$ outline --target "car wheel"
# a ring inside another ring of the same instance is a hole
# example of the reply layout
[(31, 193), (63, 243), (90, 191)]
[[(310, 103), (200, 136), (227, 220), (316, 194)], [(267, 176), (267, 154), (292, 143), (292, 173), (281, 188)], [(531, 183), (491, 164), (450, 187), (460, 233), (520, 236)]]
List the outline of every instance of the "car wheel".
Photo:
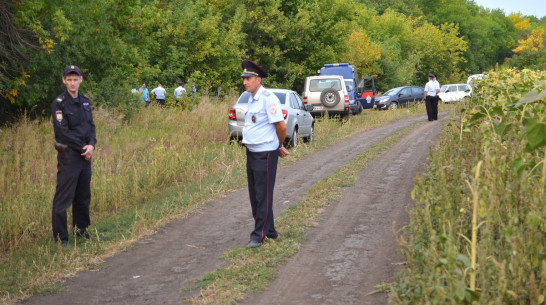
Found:
[(311, 126), (310, 132), (309, 136), (304, 139), (305, 142), (313, 142), (314, 138), (314, 126)]
[(361, 103), (359, 101), (359, 106), (357, 114), (358, 114), (362, 113), (363, 109), (363, 107)]
[(322, 104), (326, 107), (330, 107), (330, 108), (335, 106), (339, 103), (341, 99), (338, 91), (335, 90), (331, 88), (327, 88), (322, 91), (320, 96), (320, 100)]
[(294, 128), (294, 131), (292, 137), (289, 142), (289, 146), (292, 147), (296, 147), (298, 144), (298, 132), (297, 128)]
[(396, 102), (391, 102), (391, 105), (390, 103), (389, 107), (391, 110), (395, 110), (398, 109), (398, 103)]

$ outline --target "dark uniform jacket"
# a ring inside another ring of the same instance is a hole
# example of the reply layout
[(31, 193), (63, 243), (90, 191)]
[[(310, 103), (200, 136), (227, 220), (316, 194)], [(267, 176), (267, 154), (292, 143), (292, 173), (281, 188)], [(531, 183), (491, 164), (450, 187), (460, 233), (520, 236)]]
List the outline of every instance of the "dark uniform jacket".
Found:
[(83, 147), (87, 145), (95, 145), (97, 141), (96, 138), (95, 125), (93, 120), (90, 101), (85, 95), (78, 93), (79, 103), (76, 103), (69, 93), (66, 91), (57, 98), (51, 103), (51, 109), (53, 120), (55, 139), (57, 142), (68, 145), (68, 147), (76, 151), (81, 152)]

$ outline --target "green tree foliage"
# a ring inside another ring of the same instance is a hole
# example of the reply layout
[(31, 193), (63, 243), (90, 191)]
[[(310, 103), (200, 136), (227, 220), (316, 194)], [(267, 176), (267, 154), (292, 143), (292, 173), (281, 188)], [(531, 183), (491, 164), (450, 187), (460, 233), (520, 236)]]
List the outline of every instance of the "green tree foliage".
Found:
[[(16, 71), (1, 83), (0, 104), (34, 109), (47, 115), (49, 102), (63, 91), (61, 69), (68, 64), (76, 64), (84, 71), (84, 80), (81, 91), (90, 95), (95, 104), (125, 107), (136, 100), (129, 90), (146, 81), (151, 89), (159, 83), (170, 89), (179, 81), (195, 83), (201, 94), (220, 94), (241, 90), (240, 61), (246, 58), (256, 61), (268, 70), (270, 77), (265, 82), (266, 86), (301, 89), (305, 76), (314, 75), (324, 63), (349, 62), (356, 65), (361, 75), (375, 75), (380, 90), (407, 84), (421, 84), (426, 81), (425, 75), (431, 70), (438, 74), (441, 82), (460, 81), (464, 72), (481, 70), (504, 60), (516, 45), (514, 23), (500, 12), (485, 10), (466, 0), (434, 2), (433, 11), (426, 9), (429, 0), (400, 1), (350, 0), (193, 0), (185, 1), (137, 0), (117, 1), (113, 0), (93, 1), (29, 0), (5, 7), (12, 13), (12, 25), (28, 34), (38, 48), (18, 46), (13, 50), (26, 52), (30, 56), (17, 65), (5, 66), (17, 54), (2, 52), (2, 65)], [(10, 101), (5, 93), (13, 89), (12, 93)]]
[(476, 5), (473, 1), (465, 0), (416, 0), (426, 16), (427, 20), (438, 26), (445, 23), (458, 25), (460, 34), (468, 44), (468, 48), (464, 55), (466, 62), (460, 67), (472, 73), (480, 73), (489, 69), (498, 63), (502, 63), (506, 57), (510, 56), (515, 39), (515, 28), (512, 22), (499, 10), (492, 11)]

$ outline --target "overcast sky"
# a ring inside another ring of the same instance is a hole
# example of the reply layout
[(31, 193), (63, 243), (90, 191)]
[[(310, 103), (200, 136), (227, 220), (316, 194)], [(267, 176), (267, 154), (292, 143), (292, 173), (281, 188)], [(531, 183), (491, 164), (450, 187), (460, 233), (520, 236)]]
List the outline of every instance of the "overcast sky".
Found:
[(491, 9), (502, 9), (507, 16), (511, 13), (521, 12), (524, 15), (533, 15), (539, 18), (541, 18), (546, 15), (546, 1), (542, 0), (478, 0), (474, 0), (475, 3), (481, 6)]

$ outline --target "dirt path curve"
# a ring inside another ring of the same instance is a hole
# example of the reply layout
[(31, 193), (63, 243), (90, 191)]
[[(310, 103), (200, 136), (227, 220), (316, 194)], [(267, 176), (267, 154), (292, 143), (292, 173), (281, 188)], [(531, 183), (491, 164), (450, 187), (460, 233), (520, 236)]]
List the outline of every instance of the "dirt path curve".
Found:
[[(134, 248), (106, 260), (105, 267), (99, 271), (80, 272), (76, 277), (68, 279), (64, 285), (66, 291), (55, 294), (44, 294), (27, 299), (23, 304), (57, 305), (70, 304), (181, 304), (183, 299), (196, 295), (198, 291), (181, 289), (195, 283), (195, 279), (226, 264), (217, 258), (228, 248), (246, 246), (253, 223), (246, 187), (232, 192), (212, 202), (200, 212), (183, 219), (171, 222), (156, 234), (136, 244)], [(344, 222), (348, 219), (368, 217), (367, 213), (379, 209), (372, 220), (377, 221), (384, 220), (380, 227), (370, 230), (371, 223), (364, 221), (355, 227), (347, 226), (335, 231), (312, 232), (310, 242), (313, 247), (319, 247), (325, 254), (316, 253), (314, 260), (326, 259), (318, 273), (323, 275), (323, 285), (315, 299), (322, 304), (339, 294), (339, 300), (362, 294), (354, 290), (331, 286), (348, 284), (355, 287), (368, 281), (361, 276), (358, 283), (352, 283), (350, 278), (357, 277), (359, 267), (361, 273), (375, 279), (387, 280), (393, 277), (381, 268), (375, 274), (368, 268), (381, 266), (373, 257), (380, 258), (383, 266), (392, 258), (393, 239), (390, 219), (383, 219), (403, 213), (404, 203), (393, 202), (397, 197), (376, 197), (385, 193), (403, 193), (405, 199), (412, 187), (415, 172), (426, 159), (430, 140), (438, 137), (441, 122), (431, 122), (411, 134), (427, 132), (426, 136), (416, 136), (405, 143), (389, 150), (393, 167), (385, 168), (378, 167), (365, 177), (367, 187), (358, 184), (344, 193), (355, 193), (344, 197), (342, 204), (352, 206), (360, 204), (362, 209), (341, 208), (337, 205), (328, 210), (328, 220), (316, 230), (326, 230), (337, 223), (332, 217)], [(299, 202), (311, 186), (347, 163), (357, 155), (394, 133), (415, 123), (426, 120), (425, 115), (397, 121), (379, 128), (362, 132), (334, 146), (313, 153), (278, 170), (275, 192), (275, 215), (279, 215), (288, 206)], [(267, 295), (280, 296), (279, 290), (269, 289), (260, 300), (264, 304), (271, 304), (271, 299), (267, 299)], [(351, 197), (357, 198), (357, 204), (343, 203)], [(404, 174), (406, 178), (396, 184), (397, 176)], [(380, 155), (380, 163), (389, 160)], [(358, 240), (359, 236), (364, 236), (366, 243)], [(340, 240), (346, 240), (347, 244), (336, 244)], [(365, 255), (356, 255), (361, 249)], [(273, 285), (282, 285), (278, 279)], [(291, 263), (303, 256), (299, 254)], [(297, 302), (293, 304), (307, 304), (307, 302)], [(373, 205), (364, 204), (364, 199)], [(352, 235), (356, 241), (350, 243)], [(328, 252), (339, 256), (328, 256)], [(279, 276), (285, 278), (284, 271)], [(368, 196), (376, 199), (369, 201)], [(413, 159), (408, 155), (417, 155)]]
[(400, 268), (396, 263), (395, 253), (397, 245), (393, 232), (393, 222), (397, 229), (409, 222), (405, 207), (412, 202), (410, 193), (414, 186), (413, 180), (417, 172), (422, 172), (426, 169), (429, 147), (439, 139), (441, 127), (438, 122), (424, 124), (415, 128), (405, 135), (391, 148), (357, 175), (357, 181), (353, 187), (345, 188), (341, 200), (329, 206), (322, 215), (324, 220), (316, 227), (308, 231), (305, 244), (296, 255), (280, 268), (278, 276), (265, 292), (255, 293), (239, 304), (284, 304), (368, 304), (373, 305), (388, 304), (387, 294), (383, 293), (371, 294), (381, 282), (392, 282), (395, 274)]

